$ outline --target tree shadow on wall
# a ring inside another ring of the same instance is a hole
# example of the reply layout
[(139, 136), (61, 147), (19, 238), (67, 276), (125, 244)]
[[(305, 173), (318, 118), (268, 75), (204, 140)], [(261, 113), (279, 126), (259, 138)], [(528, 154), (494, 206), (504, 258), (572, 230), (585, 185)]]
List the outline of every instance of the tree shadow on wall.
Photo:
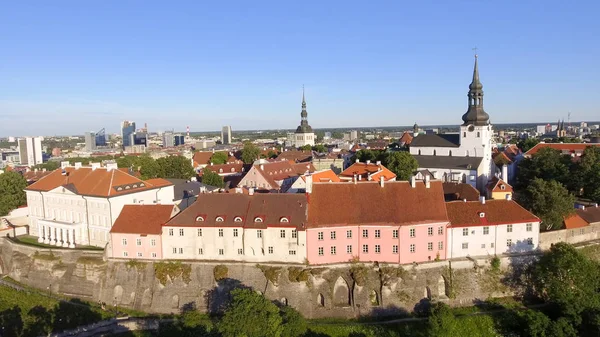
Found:
[(539, 258), (534, 254), (538, 252), (531, 247), (534, 247), (525, 240), (520, 240), (512, 244), (508, 251), (510, 266), (501, 281), (505, 285), (515, 290), (517, 296), (525, 298), (532, 298), (532, 291), (528, 277), (530, 269)]
[(242, 284), (239, 280), (230, 278), (225, 278), (217, 282), (217, 286), (210, 290), (206, 292), (204, 297), (206, 305), (207, 311), (210, 315), (214, 315), (218, 316), (222, 315), (224, 311), (230, 302), (231, 298), (230, 292), (235, 289), (252, 289), (247, 286)]

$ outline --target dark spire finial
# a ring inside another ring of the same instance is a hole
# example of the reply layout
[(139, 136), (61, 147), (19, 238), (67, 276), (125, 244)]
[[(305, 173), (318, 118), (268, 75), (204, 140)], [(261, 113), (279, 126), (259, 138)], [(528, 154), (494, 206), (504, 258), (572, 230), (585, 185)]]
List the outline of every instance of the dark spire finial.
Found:
[(468, 98), (469, 106), (468, 110), (462, 117), (464, 122), (463, 125), (489, 125), (489, 115), (483, 110), (483, 86), (480, 81), (478, 67), (478, 55), (476, 54), (473, 56), (475, 57), (472, 82), (469, 86)]

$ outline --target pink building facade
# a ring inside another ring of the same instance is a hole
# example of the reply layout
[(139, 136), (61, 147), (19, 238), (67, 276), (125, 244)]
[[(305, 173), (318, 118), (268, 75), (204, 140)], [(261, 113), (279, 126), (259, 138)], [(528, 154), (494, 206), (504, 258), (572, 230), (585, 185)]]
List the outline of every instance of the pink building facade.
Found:
[(114, 258), (135, 259), (162, 259), (162, 251), (161, 234), (152, 234), (148, 235), (117, 233), (111, 233), (112, 253)]

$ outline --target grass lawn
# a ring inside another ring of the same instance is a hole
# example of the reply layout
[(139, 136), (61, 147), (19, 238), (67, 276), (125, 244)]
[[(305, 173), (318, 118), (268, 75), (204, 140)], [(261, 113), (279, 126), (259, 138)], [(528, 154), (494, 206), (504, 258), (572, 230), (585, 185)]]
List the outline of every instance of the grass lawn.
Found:
[[(72, 249), (70, 248), (65, 248), (46, 244), (37, 242), (38, 238), (33, 236), (28, 235), (24, 235), (12, 239), (17, 243), (38, 247), (52, 249)], [(86, 250), (93, 250), (102, 251), (105, 249), (98, 247), (92, 246), (76, 245), (75, 249)]]

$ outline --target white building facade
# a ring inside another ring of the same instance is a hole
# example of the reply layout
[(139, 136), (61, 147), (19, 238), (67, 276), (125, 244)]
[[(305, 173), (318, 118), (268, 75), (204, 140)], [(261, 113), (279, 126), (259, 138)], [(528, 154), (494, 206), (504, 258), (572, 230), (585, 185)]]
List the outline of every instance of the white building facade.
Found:
[(41, 142), (43, 137), (26, 137), (18, 140), (18, 146), (20, 162), (21, 165), (33, 166), (43, 163), (42, 146)]

